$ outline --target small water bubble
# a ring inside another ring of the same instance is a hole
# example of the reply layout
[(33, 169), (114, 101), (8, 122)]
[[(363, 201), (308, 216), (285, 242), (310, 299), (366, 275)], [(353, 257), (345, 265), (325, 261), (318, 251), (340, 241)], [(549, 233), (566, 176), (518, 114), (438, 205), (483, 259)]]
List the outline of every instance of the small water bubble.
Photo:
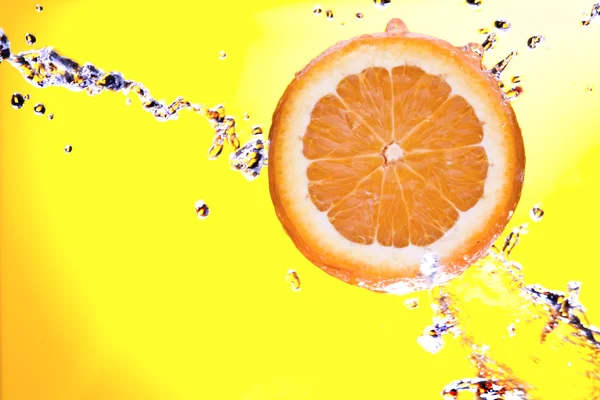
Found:
[(476, 8), (480, 7), (482, 4), (482, 0), (466, 0), (466, 2), (468, 5), (473, 7)]
[(588, 88), (587, 89), (588, 92), (592, 92), (593, 90), (593, 85), (590, 84)]
[(511, 80), (511, 82), (515, 84), (519, 83), (523, 82), (522, 81), (521, 77), (517, 75), (518, 76), (513, 76)]
[(356, 18), (360, 20), (361, 18), (362, 20), (364, 16), (363, 13), (358, 12), (358, 13), (355, 14)]
[(345, 22), (341, 22), (340, 24), (340, 28), (343, 28), (345, 26)]
[(195, 211), (197, 215), (198, 219), (204, 219), (208, 217), (210, 212), (209, 208), (203, 200), (198, 200), (195, 204)]
[(14, 92), (11, 98), (11, 104), (14, 109), (21, 109), (23, 106), (26, 100), (24, 96), (19, 93)]
[(316, 5), (313, 9), (313, 11), (314, 15), (319, 16), (317, 15), (321, 15), (322, 11), (322, 9), (320, 5)]
[(534, 49), (537, 48), (539, 44), (543, 43), (545, 40), (545, 38), (544, 37), (540, 35), (530, 37), (527, 41), (527, 45), (530, 49)]
[(478, 31), (478, 33), (483, 34), (487, 34), (489, 33), (489, 29), (487, 28), (479, 28)]
[(64, 151), (66, 154), (70, 154), (72, 151), (72, 146), (69, 144), (64, 147)]
[(227, 56), (226, 52), (222, 50), (223, 51), (220, 51), (219, 55), (219, 59), (222, 60), (226, 59), (227, 57)]
[(418, 344), (426, 351), (430, 353), (435, 354), (442, 350), (444, 342), (441, 336), (437, 333), (433, 327), (428, 327), (423, 334), (417, 338)]
[(125, 102), (126, 106), (130, 106), (132, 102), (132, 99), (128, 97), (129, 98), (126, 98)]
[(390, 5), (391, 1), (392, 0), (373, 0), (373, 2), (376, 8), (383, 10), (387, 8)]
[(535, 204), (530, 211), (530, 218), (535, 222), (540, 222), (544, 215), (544, 212), (542, 208), (541, 209), (541, 204)]
[(506, 20), (500, 19), (498, 21), (497, 19), (494, 23), (495, 28), (502, 31), (506, 31), (510, 30), (511, 26), (510, 22)]
[(326, 10), (325, 14), (328, 20), (332, 20), (334, 18), (334, 14), (332, 10), (328, 9), (329, 10)]
[(250, 116), (246, 111), (243, 115), (243, 119), (247, 121), (250, 119)]
[(263, 133), (263, 131), (261, 127), (259, 126), (254, 126), (252, 129), (252, 135), (262, 135)]
[(30, 94), (27, 94), (24, 96), (25, 100), (29, 100), (30, 98)]
[(39, 4), (37, 4), (36, 7), (36, 11), (38, 12), (42, 12), (43, 10), (43, 6)]
[(404, 306), (409, 309), (414, 309), (418, 308), (419, 304), (419, 299), (417, 298), (410, 298), (406, 300), (405, 299)]
[(516, 333), (516, 329), (514, 324), (512, 322), (507, 328), (508, 334), (510, 338), (514, 337)]
[(291, 289), (294, 291), (300, 291), (301, 289), (301, 284), (300, 279), (296, 271), (294, 270), (288, 270), (288, 272), (286, 276), (286, 280), (290, 283)]
[(28, 45), (32, 45), (36, 43), (36, 38), (33, 34), (29, 33), (28, 33), (25, 38), (26, 42)]
[(53, 120), (54, 118), (54, 114), (49, 114), (47, 118), (49, 119), (47, 120)]
[(41, 103), (37, 103), (34, 107), (34, 113), (37, 115), (41, 115), (45, 114), (46, 109), (44, 105)]

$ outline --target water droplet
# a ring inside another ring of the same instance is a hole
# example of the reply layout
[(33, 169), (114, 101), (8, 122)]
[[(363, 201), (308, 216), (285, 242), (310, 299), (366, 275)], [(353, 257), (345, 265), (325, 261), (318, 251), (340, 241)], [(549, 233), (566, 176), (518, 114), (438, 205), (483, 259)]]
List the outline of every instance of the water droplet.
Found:
[(301, 283), (298, 275), (296, 271), (294, 270), (289, 270), (287, 274), (286, 279), (290, 284), (292, 290), (295, 291), (300, 291), (301, 289)]
[(203, 200), (198, 200), (195, 204), (195, 211), (198, 217), (198, 219), (204, 219), (208, 217), (210, 211), (209, 208)]
[(263, 133), (263, 131), (261, 127), (259, 126), (254, 126), (252, 129), (252, 135), (262, 135)]
[(28, 94), (27, 94), (24, 96), (25, 100), (29, 100), (30, 99), (30, 95)]
[(538, 48), (537, 47), (537, 46), (545, 41), (545, 39), (543, 36), (539, 35), (535, 36), (533, 36), (528, 39), (527, 42), (527, 46), (532, 49)]
[(419, 304), (419, 299), (417, 298), (410, 298), (406, 300), (405, 299), (404, 306), (409, 309), (414, 309), (418, 308)]
[(355, 14), (356, 18), (359, 19), (363, 19), (364, 16), (363, 13), (358, 12), (358, 13)]
[(250, 116), (246, 111), (243, 115), (244, 120), (248, 121), (250, 118)]
[(522, 80), (520, 76), (516, 75), (518, 76), (513, 76), (511, 80), (511, 82), (515, 84), (520, 83), (521, 83)]
[(391, 1), (392, 0), (373, 0), (373, 2), (376, 8), (383, 10), (387, 8), (390, 5)]
[(222, 50), (223, 51), (220, 51), (219, 55), (219, 59), (222, 60), (226, 59), (227, 57), (227, 56), (226, 52)]
[(345, 22), (341, 22), (340, 24), (340, 28), (343, 28), (345, 26)]
[(593, 85), (590, 84), (588, 88), (587, 89), (588, 92), (592, 92), (593, 90)]
[(508, 334), (510, 338), (514, 337), (516, 333), (516, 329), (514, 324), (512, 322), (507, 328)]
[(43, 10), (43, 6), (39, 4), (37, 4), (36, 7), (36, 11), (38, 12), (42, 12)]
[(125, 99), (125, 102), (126, 106), (130, 106), (132, 102), (131, 97), (130, 99), (129, 97)]
[(478, 33), (483, 34), (487, 34), (489, 33), (489, 29), (487, 28), (479, 28), (478, 31)]
[(442, 350), (444, 343), (441, 335), (432, 327), (428, 327), (423, 334), (417, 338), (418, 344), (426, 351), (430, 353), (435, 354)]
[(46, 111), (46, 110), (45, 106), (41, 103), (37, 103), (34, 107), (34, 113), (37, 115), (43, 115)]
[(14, 109), (18, 109), (22, 108), (26, 100), (24, 96), (19, 93), (14, 92), (11, 98), (11, 104)]
[(490, 33), (486, 38), (482, 44), (484, 51), (488, 51), (494, 48), (495, 44), (497, 40), (497, 36), (496, 33)]
[(497, 19), (494, 23), (495, 28), (502, 31), (506, 31), (510, 30), (511, 26), (510, 22), (506, 20), (500, 19), (498, 21)]
[(320, 5), (316, 5), (313, 9), (313, 13), (318, 16), (319, 15), (322, 13), (322, 9)]
[(32, 45), (36, 43), (36, 38), (33, 34), (29, 33), (28, 33), (25, 38), (26, 42), (28, 45)]
[(53, 120), (54, 118), (54, 114), (49, 114), (47, 118), (49, 119), (47, 120)]
[(333, 11), (329, 9), (327, 10), (326, 10), (325, 14), (327, 18), (327, 19), (332, 20), (334, 17)]
[(517, 98), (523, 94), (524, 90), (521, 86), (516, 86), (508, 90), (505, 94), (505, 98), (511, 101), (515, 101)]
[(72, 147), (71, 145), (67, 145), (64, 147), (64, 151), (66, 154), (70, 154), (72, 151)]
[(541, 204), (535, 204), (530, 211), (530, 218), (535, 222), (540, 222), (544, 215), (544, 212), (542, 208), (541, 209)]
[(482, 0), (466, 0), (466, 2), (469, 6), (476, 7), (480, 7), (482, 4)]

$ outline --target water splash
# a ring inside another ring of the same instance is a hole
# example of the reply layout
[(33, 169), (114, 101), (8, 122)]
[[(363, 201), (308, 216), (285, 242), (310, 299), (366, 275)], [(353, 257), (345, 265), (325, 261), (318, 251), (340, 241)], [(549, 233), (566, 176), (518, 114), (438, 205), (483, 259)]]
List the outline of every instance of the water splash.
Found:
[[(527, 224), (513, 229), (499, 245), (491, 248), (488, 255), (470, 268), (459, 278), (430, 290), (433, 312), (432, 325), (426, 327), (417, 342), (428, 352), (437, 353), (444, 348), (444, 339), (449, 332), (470, 355), (469, 359), (476, 372), (476, 376), (452, 381), (440, 392), (445, 399), (457, 399), (459, 392), (466, 391), (474, 393), (478, 399), (530, 399), (539, 398), (540, 386), (554, 385), (553, 390), (564, 390), (567, 394), (572, 388), (566, 384), (566, 374), (577, 389), (586, 391), (585, 398), (600, 398), (600, 329), (590, 324), (579, 298), (581, 283), (577, 281), (569, 282), (567, 291), (554, 291), (538, 285), (525, 284), (522, 265), (511, 259), (512, 252), (527, 231)], [(521, 370), (513, 370), (503, 360), (519, 357), (519, 352), (511, 355), (494, 348), (507, 345), (506, 340), (535, 341), (537, 336), (537, 347), (530, 342), (523, 342), (530, 353), (521, 355), (530, 363), (544, 363), (560, 354), (562, 360), (549, 373), (556, 373), (557, 379), (533, 375), (535, 368), (526, 366), (524, 360), (513, 361)], [(483, 315), (474, 317), (470, 312), (475, 307), (481, 307)], [(476, 326), (471, 322), (486, 317), (485, 327)], [(519, 324), (519, 338), (515, 337)], [(483, 336), (487, 345), (480, 343)], [(541, 208), (537, 205), (532, 210)], [(500, 332), (495, 335), (489, 332)]]
[(600, 16), (600, 3), (595, 3), (597, 4), (594, 4), (591, 11), (587, 17), (587, 18), (581, 21), (581, 25), (585, 27), (585, 26), (589, 26), (594, 19)]
[[(170, 104), (156, 100), (142, 83), (125, 79), (120, 72), (106, 72), (89, 63), (81, 65), (75, 61), (58, 53), (50, 47), (13, 54), (12, 55), (8, 38), (0, 27), (0, 62), (6, 61), (19, 71), (26, 80), (35, 87), (44, 88), (55, 86), (63, 87), (73, 91), (83, 91), (92, 96), (98, 95), (105, 91), (120, 92), (126, 96), (132, 93), (137, 95), (144, 109), (159, 121), (176, 120), (182, 110), (190, 110), (208, 119), (215, 133), (213, 145), (209, 151), (209, 158), (214, 159), (221, 154), (225, 143), (229, 143), (231, 151), (230, 163), (234, 170), (242, 171), (244, 176), (250, 180), (257, 178), (263, 167), (267, 165), (267, 154), (268, 140), (262, 140), (258, 143), (256, 137), (240, 149), (240, 143), (235, 130), (235, 118), (226, 115), (223, 105), (209, 110), (203, 105), (190, 102), (179, 96)], [(238, 153), (238, 149), (243, 151)]]

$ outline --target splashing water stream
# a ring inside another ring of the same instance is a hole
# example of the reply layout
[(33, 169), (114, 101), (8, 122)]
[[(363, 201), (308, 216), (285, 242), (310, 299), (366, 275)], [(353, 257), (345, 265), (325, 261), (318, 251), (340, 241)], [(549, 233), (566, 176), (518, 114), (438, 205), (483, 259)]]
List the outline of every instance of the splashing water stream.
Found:
[(220, 156), (227, 142), (231, 148), (230, 164), (233, 169), (241, 172), (246, 179), (252, 180), (258, 177), (262, 169), (267, 163), (267, 156), (268, 141), (263, 139), (261, 127), (255, 127), (252, 139), (242, 146), (237, 136), (235, 118), (226, 115), (223, 105), (208, 109), (203, 105), (190, 102), (181, 97), (176, 98), (172, 103), (167, 104), (152, 97), (149, 90), (141, 83), (125, 79), (120, 72), (105, 72), (90, 63), (81, 64), (56, 52), (50, 47), (12, 54), (8, 38), (0, 27), (0, 62), (6, 61), (18, 70), (29, 83), (38, 88), (58, 86), (74, 91), (84, 91), (93, 96), (98, 95), (104, 91), (121, 92), (126, 96), (130, 93), (136, 94), (141, 102), (143, 108), (159, 121), (176, 120), (181, 110), (187, 109), (207, 118), (211, 124), (215, 133), (209, 153), (209, 159), (215, 159)]

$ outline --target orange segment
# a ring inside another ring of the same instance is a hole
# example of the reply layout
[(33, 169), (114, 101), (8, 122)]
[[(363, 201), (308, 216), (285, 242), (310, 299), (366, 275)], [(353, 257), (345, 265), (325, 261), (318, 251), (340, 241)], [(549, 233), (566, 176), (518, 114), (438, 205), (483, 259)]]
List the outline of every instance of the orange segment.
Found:
[(337, 157), (346, 157), (364, 154), (378, 153), (382, 143), (381, 139), (374, 135), (370, 127), (355, 114), (347, 110), (339, 98), (334, 95), (327, 95), (320, 99), (313, 109), (310, 123), (304, 136), (304, 155), (309, 159)]
[(433, 186), (455, 207), (460, 211), (465, 212), (474, 206), (482, 196), (488, 169), (488, 160), (484, 149), (480, 146), (475, 146), (447, 150), (435, 151), (416, 152), (407, 154), (405, 158), (406, 164)]
[(382, 184), (382, 192), (379, 206), (379, 213), (377, 223), (377, 241), (384, 246), (405, 247), (409, 245), (410, 238), (409, 221), (409, 209), (403, 193), (403, 184), (393, 168), (385, 168), (384, 177)]
[(445, 149), (461, 147), (480, 143), (483, 138), (483, 131), (481, 123), (476, 116), (472, 107), (468, 104), (464, 98), (455, 95), (446, 100), (429, 118), (425, 119), (419, 124), (408, 134), (404, 136), (400, 142), (403, 148), (409, 151), (417, 149)]
[(443, 236), (455, 223), (459, 219), (459, 214), (449, 201), (444, 197), (440, 193), (431, 183), (418, 174), (403, 162), (397, 164), (395, 168), (398, 178), (402, 183), (404, 198), (409, 210), (410, 218), (409, 223), (411, 243), (417, 246), (426, 246), (432, 244)]
[(359, 75), (352, 75), (347, 77), (340, 82), (337, 88), (337, 93), (348, 109), (355, 114), (370, 127), (373, 129), (373, 134), (378, 137), (384, 142), (388, 142), (392, 137), (392, 92), (391, 77), (389, 71), (383, 68), (370, 68), (363, 70)]
[(342, 159), (322, 160), (315, 161), (310, 164), (307, 170), (307, 175), (310, 182), (308, 186), (309, 191), (312, 201), (320, 211), (328, 211), (334, 204), (338, 202), (352, 191), (356, 189), (357, 184), (371, 174), (377, 169), (381, 167), (381, 161), (382, 157), (378, 155), (371, 156), (354, 157)]
[(395, 125), (395, 139), (400, 140), (406, 136), (413, 128), (425, 119), (431, 116), (444, 102), (450, 96), (451, 90), (449, 85), (440, 78), (436, 76), (429, 75), (419, 68), (411, 66), (396, 67), (392, 69)]
[[(426, 288), (456, 276), (486, 252), (509, 220), (520, 196), (525, 160), (520, 130), (512, 110), (495, 80), (469, 49), (458, 49), (438, 39), (409, 33), (401, 21), (393, 20), (384, 34), (366, 35), (339, 44), (326, 51), (299, 73), (283, 95), (274, 114), (270, 135), (269, 162), (269, 184), (275, 210), (290, 238), (307, 258), (328, 273), (350, 283), (378, 291), (400, 293)], [(441, 261), (433, 278), (420, 273), (420, 261), (433, 255)]]

